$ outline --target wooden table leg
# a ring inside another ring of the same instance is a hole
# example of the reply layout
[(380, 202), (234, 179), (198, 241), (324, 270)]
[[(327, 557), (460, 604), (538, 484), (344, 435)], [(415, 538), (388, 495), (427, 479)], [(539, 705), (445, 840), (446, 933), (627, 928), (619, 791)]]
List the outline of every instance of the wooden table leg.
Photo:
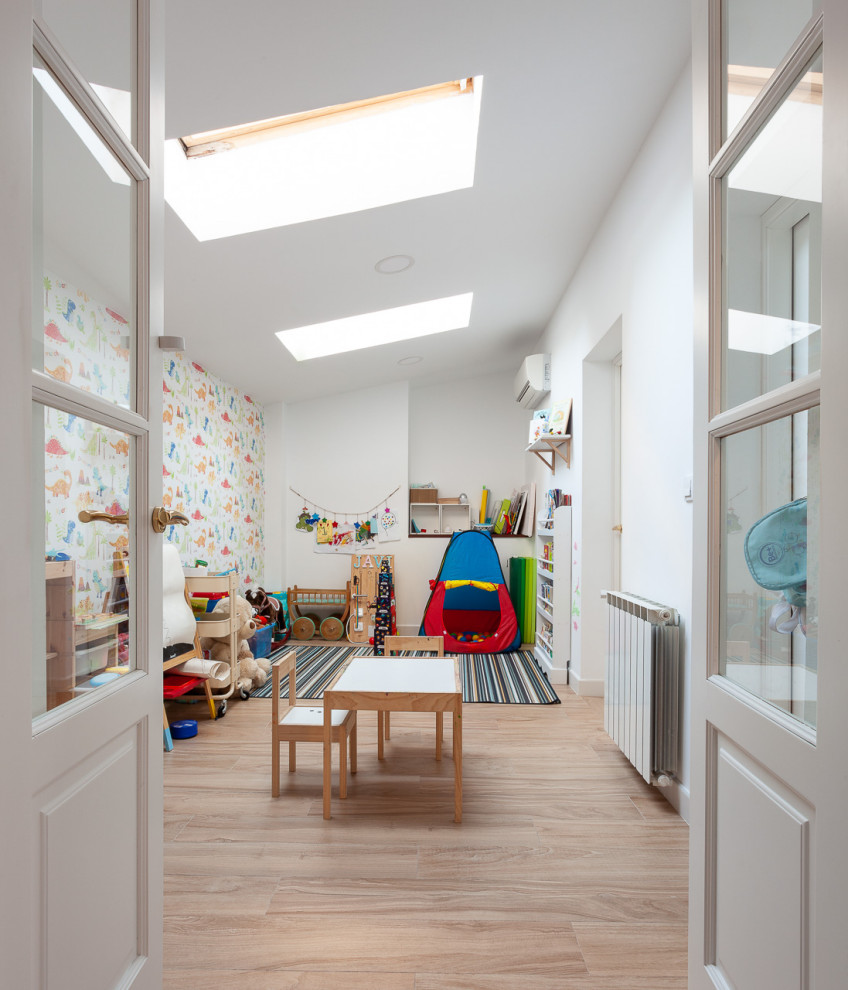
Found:
[(332, 709), (325, 695), (324, 702), (323, 779), (323, 819), (331, 819), (331, 765), (332, 743)]
[(442, 756), (443, 732), (443, 712), (439, 710), (436, 714), (436, 760), (441, 762)]
[(351, 774), (356, 774), (357, 770), (357, 752), (358, 738), (357, 733), (358, 717), (355, 711), (350, 734), (350, 766)]
[(460, 698), (453, 711), (453, 755), (455, 767), (455, 822), (461, 823), (462, 819), (462, 703)]
[(378, 710), (377, 715), (377, 732), (378, 760), (384, 760), (384, 713), (382, 710)]
[(347, 735), (340, 727), (339, 734), (339, 795), (340, 799), (346, 798), (347, 794)]

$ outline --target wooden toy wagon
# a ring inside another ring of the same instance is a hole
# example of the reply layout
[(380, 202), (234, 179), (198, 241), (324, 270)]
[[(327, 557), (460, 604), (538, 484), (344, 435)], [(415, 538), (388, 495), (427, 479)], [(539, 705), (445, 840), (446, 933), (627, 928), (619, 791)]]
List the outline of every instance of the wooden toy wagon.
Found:
[[(317, 630), (323, 639), (333, 641), (342, 637), (350, 610), (350, 582), (342, 589), (320, 589), (291, 587), (287, 589), (287, 596), (292, 636), (298, 640), (307, 640), (313, 638)], [(326, 614), (326, 609), (333, 609), (332, 614)]]

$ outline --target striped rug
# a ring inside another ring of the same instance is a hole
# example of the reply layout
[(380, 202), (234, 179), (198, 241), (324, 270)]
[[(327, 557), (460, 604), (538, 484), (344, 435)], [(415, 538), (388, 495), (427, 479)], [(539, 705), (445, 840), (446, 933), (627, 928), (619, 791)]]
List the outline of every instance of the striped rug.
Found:
[[(557, 704), (561, 701), (545, 676), (539, 669), (530, 650), (509, 653), (461, 655), (460, 659), (464, 703), (539, 704)], [(296, 689), (298, 698), (315, 699), (322, 697), (324, 688), (348, 657), (372, 655), (371, 647), (311, 645), (307, 644), (293, 644), (297, 652), (297, 678)], [(271, 697), (271, 678), (262, 687), (253, 692), (252, 697)], [(293, 647), (291, 643), (268, 656), (272, 663)], [(283, 677), (281, 685), (281, 696), (288, 693), (288, 677)], [(428, 655), (408, 651), (405, 656)]]

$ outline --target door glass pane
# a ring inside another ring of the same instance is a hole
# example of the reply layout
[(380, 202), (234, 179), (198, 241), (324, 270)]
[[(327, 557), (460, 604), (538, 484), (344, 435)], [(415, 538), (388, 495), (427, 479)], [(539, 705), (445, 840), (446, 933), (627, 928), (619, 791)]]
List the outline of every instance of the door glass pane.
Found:
[(783, 0), (778, 5), (771, 0), (725, 0), (723, 5), (725, 93), (723, 140), (730, 134), (766, 83), (773, 72), (813, 14), (815, 4), (810, 0)]
[(719, 672), (755, 695), (788, 712), (807, 725), (816, 726), (818, 545), (819, 541), (819, 412), (816, 408), (728, 437), (722, 441), (722, 550)]
[(35, 59), (34, 71), (34, 295), (33, 368), (126, 408), (134, 406), (135, 264), (135, 183), (65, 94), (40, 60)]
[(795, 89), (780, 106), (724, 180), (724, 292), (722, 405), (726, 410), (820, 368), (821, 334), (822, 113), (821, 90), (811, 100), (807, 80), (822, 71), (820, 55)]
[(130, 141), (134, 140), (137, 99), (136, 75), (137, 26), (137, 9), (135, 0), (59, 0), (40, 0), (41, 16), (73, 63), (92, 87)]
[[(33, 519), (39, 530), (33, 541), (44, 562), (43, 580), (36, 577), (32, 595), (35, 650), (33, 664), (33, 718), (119, 678), (136, 665), (130, 641), (130, 621), (132, 604), (129, 554), (134, 534), (126, 519), (133, 489), (134, 437), (54, 408), (33, 404), (33, 460), (36, 490), (44, 492), (39, 504), (34, 505)], [(87, 520), (87, 513), (103, 512), (117, 521)]]

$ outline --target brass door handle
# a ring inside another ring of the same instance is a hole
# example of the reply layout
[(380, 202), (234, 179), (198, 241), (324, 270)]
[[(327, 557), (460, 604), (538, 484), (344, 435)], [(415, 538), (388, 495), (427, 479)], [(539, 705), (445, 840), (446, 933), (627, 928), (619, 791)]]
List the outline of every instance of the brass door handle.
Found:
[(169, 526), (177, 524), (188, 526), (190, 521), (185, 515), (177, 511), (172, 511), (162, 506), (158, 506), (153, 509), (151, 521), (153, 529), (156, 533), (163, 533)]
[(622, 532), (622, 524), (618, 524), (612, 527), (612, 531), (620, 533)]
[(111, 514), (106, 512), (98, 511), (92, 512), (84, 509), (79, 512), (78, 517), (79, 521), (83, 523), (87, 523), (95, 521), (103, 521), (113, 524), (129, 525), (129, 516), (127, 513), (121, 514)]

